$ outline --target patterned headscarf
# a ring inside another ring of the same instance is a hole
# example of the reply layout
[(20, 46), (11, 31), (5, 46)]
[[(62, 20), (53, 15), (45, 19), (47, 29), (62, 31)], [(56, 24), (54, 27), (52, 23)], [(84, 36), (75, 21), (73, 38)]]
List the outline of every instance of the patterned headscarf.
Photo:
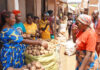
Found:
[(88, 25), (92, 24), (91, 23), (91, 16), (84, 14), (80, 14), (82, 15), (78, 15), (80, 16), (76, 19), (79, 21), (83, 24)]

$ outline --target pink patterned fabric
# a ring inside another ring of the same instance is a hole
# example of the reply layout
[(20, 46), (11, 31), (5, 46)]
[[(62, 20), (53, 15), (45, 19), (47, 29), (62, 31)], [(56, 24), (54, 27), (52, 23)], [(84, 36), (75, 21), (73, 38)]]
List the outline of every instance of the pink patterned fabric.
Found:
[(91, 16), (85, 14), (81, 14), (78, 18), (77, 20), (86, 25), (90, 25), (91, 23)]

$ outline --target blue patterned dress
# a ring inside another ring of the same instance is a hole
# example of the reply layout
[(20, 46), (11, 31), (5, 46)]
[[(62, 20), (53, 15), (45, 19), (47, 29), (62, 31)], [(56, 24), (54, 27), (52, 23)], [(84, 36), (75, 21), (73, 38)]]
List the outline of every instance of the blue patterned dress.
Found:
[(12, 28), (6, 28), (2, 30), (0, 34), (0, 40), (3, 44), (3, 47), (1, 48), (0, 55), (0, 60), (3, 67), (3, 70), (7, 70), (8, 67), (21, 68), (24, 64), (24, 60), (25, 56), (24, 58), (24, 52), (26, 48), (26, 45), (22, 44), (19, 44), (23, 41), (23, 37), (21, 35), (16, 29)]

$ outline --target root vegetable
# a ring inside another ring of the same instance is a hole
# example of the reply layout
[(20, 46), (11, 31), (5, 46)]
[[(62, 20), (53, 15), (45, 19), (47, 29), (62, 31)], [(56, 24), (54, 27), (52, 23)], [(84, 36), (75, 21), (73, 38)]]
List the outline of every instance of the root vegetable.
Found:
[(45, 70), (42, 66), (41, 70)]
[(28, 67), (25, 65), (21, 68), (26, 69)]
[(30, 70), (28, 69), (23, 69), (26, 70)]
[(36, 68), (39, 69), (41, 68), (41, 64), (38, 62), (36, 62)]
[(28, 54), (32, 54), (32, 50), (27, 51), (30, 53)]
[(36, 68), (37, 67), (33, 66), (29, 69), (32, 70), (36, 70)]
[(31, 63), (33, 66), (36, 66), (36, 62), (35, 61)]
[(29, 69), (31, 66), (30, 62), (27, 66)]

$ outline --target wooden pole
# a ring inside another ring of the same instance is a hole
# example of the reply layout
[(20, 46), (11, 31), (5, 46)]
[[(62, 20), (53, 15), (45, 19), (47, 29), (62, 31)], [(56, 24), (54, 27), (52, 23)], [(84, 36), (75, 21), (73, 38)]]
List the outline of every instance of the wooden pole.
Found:
[(54, 21), (55, 19), (54, 26), (54, 35), (56, 40), (56, 22), (57, 10), (56, 11), (57, 7), (56, 9), (57, 3), (56, 5), (57, 1), (55, 0), (54, 1)]

